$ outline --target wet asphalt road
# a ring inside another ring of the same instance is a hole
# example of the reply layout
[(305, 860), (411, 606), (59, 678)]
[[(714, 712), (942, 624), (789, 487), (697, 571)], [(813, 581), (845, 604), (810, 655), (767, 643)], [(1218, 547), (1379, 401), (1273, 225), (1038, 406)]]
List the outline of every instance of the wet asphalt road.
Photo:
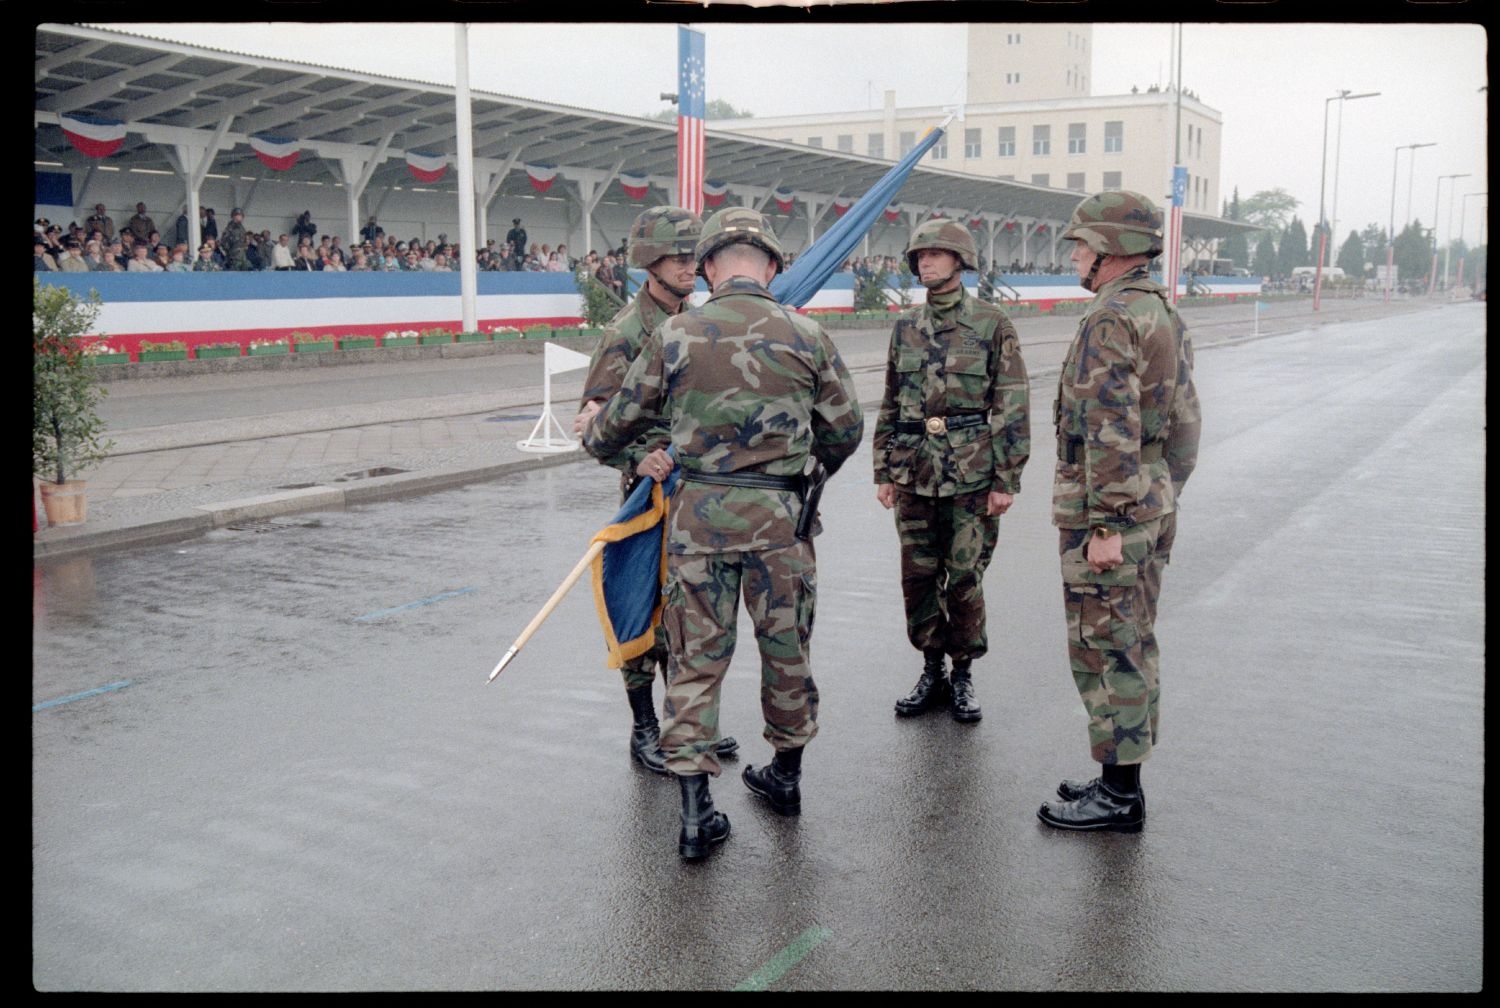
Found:
[(1088, 773), (1084, 719), (1066, 667), (1049, 489), (1048, 389), (1034, 389), (1036, 450), (988, 578), (991, 651), (974, 669), (985, 720), (962, 726), (940, 713), (899, 721), (890, 711), (921, 663), (903, 637), (893, 520), (873, 502), (867, 443), (825, 495), (814, 663), (822, 696), (821, 733), (806, 752), (801, 818), (783, 819), (758, 806), (737, 771), (770, 755), (759, 733), (756, 663), (747, 630), (725, 688), (724, 725), (743, 745), (713, 789), (734, 836), (703, 864), (682, 864), (675, 853), (677, 788), (636, 768), (625, 753), (630, 719), (617, 673), (606, 669), (589, 591), (576, 589), (494, 685), (484, 677), (616, 507), (615, 482), (595, 466), (565, 466), (401, 501), (276, 519), (253, 530), (36, 566), (33, 604), (33, 983), (39, 990), (268, 991), (555, 989), (1470, 991), (1483, 988), (1482, 934), (1485, 360), (1483, 307), (1466, 306), (1225, 346), (1198, 355), (1205, 435), (1162, 600), (1163, 740), (1144, 772), (1151, 815), (1141, 836), (1056, 834), (1033, 817), (1060, 777)]

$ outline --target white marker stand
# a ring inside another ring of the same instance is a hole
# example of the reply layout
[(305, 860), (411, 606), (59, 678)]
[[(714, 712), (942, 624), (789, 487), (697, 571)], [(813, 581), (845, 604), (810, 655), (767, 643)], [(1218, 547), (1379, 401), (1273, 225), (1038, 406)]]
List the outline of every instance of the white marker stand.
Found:
[[(579, 448), (579, 442), (569, 439), (566, 431), (551, 412), (551, 375), (589, 366), (590, 356), (550, 343), (545, 344), (544, 359), (544, 397), (542, 413), (528, 438), (517, 442), (517, 449), (534, 453), (558, 453)], [(555, 427), (558, 440), (553, 439), (552, 432)]]

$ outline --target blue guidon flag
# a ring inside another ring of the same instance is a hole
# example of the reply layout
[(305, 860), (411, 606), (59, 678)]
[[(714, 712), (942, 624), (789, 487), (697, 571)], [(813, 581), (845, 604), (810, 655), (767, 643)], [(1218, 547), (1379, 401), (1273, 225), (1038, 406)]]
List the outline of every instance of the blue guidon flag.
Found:
[(613, 669), (651, 649), (661, 616), (662, 602), (661, 588), (666, 578), (666, 532), (669, 501), (679, 482), (680, 470), (675, 467), (663, 484), (644, 477), (610, 522), (591, 539), (591, 543), (605, 543), (604, 548), (592, 561), (592, 578), (595, 601), (609, 656), (607, 666)]

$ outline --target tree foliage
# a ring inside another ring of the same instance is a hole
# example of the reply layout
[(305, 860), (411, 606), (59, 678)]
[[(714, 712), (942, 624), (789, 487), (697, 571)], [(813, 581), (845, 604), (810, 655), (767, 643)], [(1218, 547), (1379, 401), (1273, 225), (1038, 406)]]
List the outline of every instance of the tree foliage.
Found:
[(1289, 276), (1296, 267), (1312, 265), (1312, 259), (1309, 249), (1306, 231), (1300, 219), (1294, 216), (1282, 237), (1277, 249), (1277, 260), (1279, 271), (1282, 275)]
[(586, 265), (581, 264), (575, 274), (575, 283), (582, 298), (581, 312), (587, 325), (591, 327), (601, 327), (609, 323), (624, 304), (613, 292), (596, 278)]
[[(728, 102), (721, 99), (715, 99), (705, 103), (705, 120), (714, 120), (748, 118), (753, 118), (754, 113), (748, 110), (737, 109)], [(658, 111), (643, 117), (653, 120), (671, 122), (675, 122), (679, 113), (675, 107)]]
[(67, 288), (44, 285), (34, 276), (33, 475), (61, 484), (104, 459), (112, 443), (104, 437), (104, 425), (96, 410), (106, 391), (99, 383), (95, 362), (85, 351), (80, 337), (90, 333), (101, 306), (97, 292), (91, 290), (87, 298), (75, 296)]
[(1257, 245), (1252, 270), (1257, 275), (1264, 277), (1275, 277), (1280, 274), (1277, 265), (1275, 244), (1269, 234), (1264, 234)]
[(1287, 222), (1299, 205), (1299, 201), (1281, 188), (1259, 191), (1243, 201), (1240, 205), (1241, 219), (1263, 230), (1276, 234), (1280, 233), (1287, 227)]
[(1351, 231), (1348, 237), (1340, 248), (1335, 264), (1344, 271), (1347, 276), (1355, 278), (1363, 278), (1366, 274), (1366, 265), (1370, 260), (1363, 240), (1357, 232)]

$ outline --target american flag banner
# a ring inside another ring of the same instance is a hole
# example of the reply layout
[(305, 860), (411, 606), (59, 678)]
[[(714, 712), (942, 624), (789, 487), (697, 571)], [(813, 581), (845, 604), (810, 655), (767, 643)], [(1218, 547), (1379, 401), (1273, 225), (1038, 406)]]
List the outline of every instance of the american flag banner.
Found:
[(59, 116), (59, 123), (67, 139), (80, 153), (92, 158), (104, 158), (114, 153), (123, 144), (127, 131), (123, 121), (103, 117), (63, 114)]
[(705, 37), (702, 33), (679, 25), (678, 32), (679, 72), (678, 85), (678, 121), (677, 205), (697, 213), (702, 213), (705, 151)]
[(1180, 258), (1183, 208), (1187, 183), (1187, 170), (1185, 166), (1174, 166), (1172, 185), (1172, 195), (1166, 247), (1166, 260), (1163, 281), (1168, 290), (1171, 303), (1176, 304), (1178, 300), (1178, 281), (1181, 267)]

